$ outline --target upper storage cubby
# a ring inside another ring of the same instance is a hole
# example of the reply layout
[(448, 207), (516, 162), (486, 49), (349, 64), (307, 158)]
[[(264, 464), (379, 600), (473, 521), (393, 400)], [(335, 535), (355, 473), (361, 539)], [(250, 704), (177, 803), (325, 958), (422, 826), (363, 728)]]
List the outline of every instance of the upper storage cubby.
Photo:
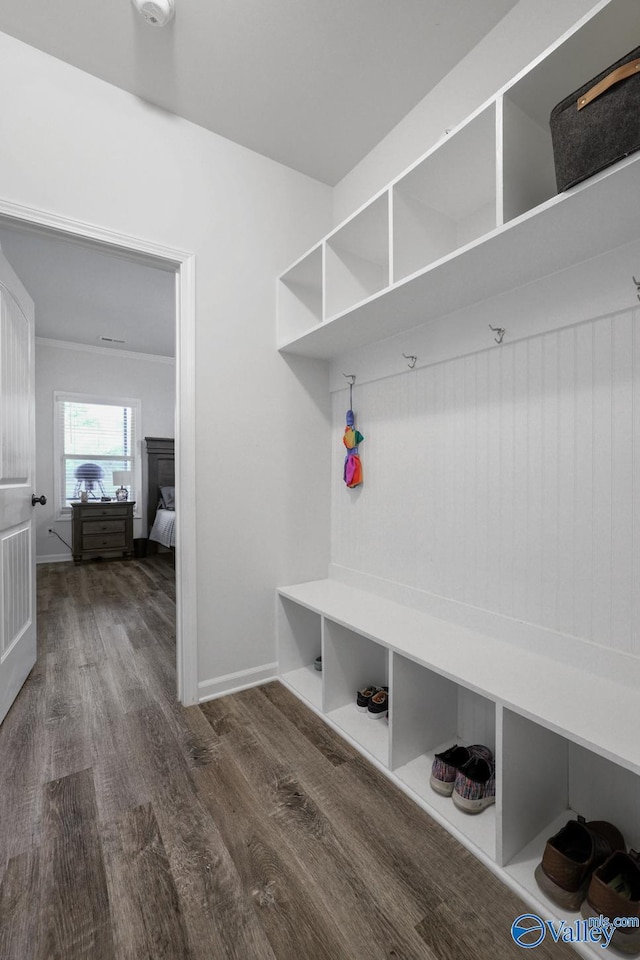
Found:
[(388, 194), (384, 193), (372, 202), (328, 237), (326, 244), (325, 317), (330, 318), (347, 310), (384, 289), (389, 283), (389, 213)]
[[(640, 218), (640, 151), (632, 154), (558, 195), (549, 120), (553, 107), (640, 43), (640, 5), (637, 0), (602, 0), (595, 10), (474, 113), (414, 163), (373, 200), (326, 237), (323, 243), (291, 268), (280, 279), (279, 343), (281, 351), (328, 359), (492, 299), (504, 318), (518, 311), (526, 284), (540, 284), (536, 296), (552, 311), (555, 303), (544, 286), (546, 279), (637, 241)], [(618, 281), (606, 264), (600, 282), (611, 287)], [(629, 296), (618, 308), (636, 303), (632, 285)], [(631, 259), (624, 269), (631, 277), (638, 266)]]
[(506, 89), (503, 100), (503, 150), (504, 218), (505, 223), (537, 206), (555, 195), (557, 191), (549, 120), (552, 109), (562, 100), (640, 43), (640, 11), (636, 0), (613, 0), (609, 4)]
[(393, 279), (397, 282), (494, 229), (497, 224), (496, 199), (496, 123), (495, 104), (491, 105), (440, 145), (393, 186)]
[(298, 261), (281, 277), (278, 286), (278, 342), (285, 342), (304, 334), (322, 321), (323, 317), (323, 246), (319, 245)]

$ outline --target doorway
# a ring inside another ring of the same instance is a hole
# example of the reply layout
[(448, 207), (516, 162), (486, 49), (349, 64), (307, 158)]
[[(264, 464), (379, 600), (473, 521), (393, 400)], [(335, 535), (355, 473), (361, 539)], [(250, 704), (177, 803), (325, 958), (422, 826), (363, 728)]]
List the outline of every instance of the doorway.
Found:
[(185, 705), (198, 703), (196, 607), (195, 492), (195, 401), (194, 378), (195, 352), (195, 304), (194, 277), (195, 256), (189, 252), (163, 247), (140, 238), (123, 236), (94, 225), (80, 223), (0, 200), (0, 227), (41, 238), (56, 238), (89, 250), (98, 251), (131, 263), (156, 268), (169, 273), (174, 277), (175, 371), (175, 451), (176, 465), (175, 488), (176, 510), (176, 653), (177, 697)]

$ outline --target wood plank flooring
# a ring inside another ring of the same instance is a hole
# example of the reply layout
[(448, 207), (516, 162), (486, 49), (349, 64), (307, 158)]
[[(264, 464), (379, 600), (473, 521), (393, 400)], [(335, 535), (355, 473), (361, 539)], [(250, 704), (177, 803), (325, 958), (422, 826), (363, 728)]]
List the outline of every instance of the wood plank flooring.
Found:
[[(123, 563), (43, 565), (38, 570), (39, 660), (0, 730), (0, 960), (384, 960), (495, 960), (523, 956), (509, 933), (512, 920), (526, 909), (490, 872), (277, 682), (185, 710), (175, 700), (175, 592), (172, 566), (160, 556)], [(568, 948), (546, 942), (535, 950), (538, 959), (575, 956)]]

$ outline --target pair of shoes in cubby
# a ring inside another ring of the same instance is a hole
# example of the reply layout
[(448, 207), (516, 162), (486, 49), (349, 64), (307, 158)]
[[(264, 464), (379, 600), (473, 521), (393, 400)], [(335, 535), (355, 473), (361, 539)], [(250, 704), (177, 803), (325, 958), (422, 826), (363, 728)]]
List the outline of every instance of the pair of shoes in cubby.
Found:
[(640, 854), (632, 849), (627, 853), (624, 839), (617, 827), (606, 821), (587, 821), (579, 815), (576, 820), (571, 820), (557, 833), (547, 841), (542, 859), (535, 871), (536, 882), (549, 899), (566, 910), (580, 911), (585, 919), (605, 917), (612, 921), (617, 918), (630, 918), (639, 926), (619, 926), (613, 934), (611, 945), (627, 955), (640, 954)]
[(437, 793), (443, 796), (451, 796), (455, 805), (464, 812), (476, 815), (495, 802), (495, 765), (491, 750), (484, 745), (476, 744), (466, 747), (455, 744), (444, 752), (435, 754), (430, 777), (430, 786)]
[(368, 714), (369, 717), (376, 719), (387, 719), (389, 702), (388, 687), (382, 687), (372, 684), (362, 689), (357, 692), (356, 705), (358, 711)]

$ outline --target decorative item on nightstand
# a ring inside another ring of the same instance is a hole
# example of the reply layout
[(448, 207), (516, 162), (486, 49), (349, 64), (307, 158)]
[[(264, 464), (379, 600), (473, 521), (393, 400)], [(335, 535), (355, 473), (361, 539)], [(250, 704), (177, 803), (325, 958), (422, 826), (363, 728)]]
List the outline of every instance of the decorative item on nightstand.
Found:
[(131, 482), (132, 478), (132, 471), (125, 470), (123, 471), (113, 471), (113, 481), (114, 485), (120, 484), (119, 488), (116, 490), (115, 497), (116, 501), (127, 501), (129, 495), (127, 487)]

